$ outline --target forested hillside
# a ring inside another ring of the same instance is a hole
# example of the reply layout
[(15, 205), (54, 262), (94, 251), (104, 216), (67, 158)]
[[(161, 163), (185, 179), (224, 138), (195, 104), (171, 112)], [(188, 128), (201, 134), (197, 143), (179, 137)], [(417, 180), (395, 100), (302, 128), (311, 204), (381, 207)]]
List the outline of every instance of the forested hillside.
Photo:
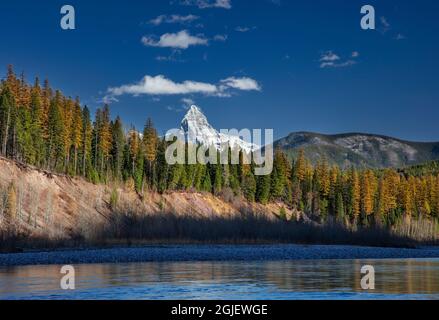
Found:
[[(10, 66), (0, 88), (0, 153), (4, 157), (50, 171), (73, 176), (80, 176), (94, 183), (114, 184), (121, 183), (136, 190), (141, 199), (149, 191), (162, 193), (170, 191), (192, 191), (207, 192), (226, 198), (244, 198), (248, 201), (264, 204), (271, 202), (281, 202), (290, 209), (303, 212), (317, 222), (336, 221), (344, 225), (382, 225), (393, 226), (404, 218), (415, 219), (422, 217), (431, 220), (439, 218), (439, 176), (436, 171), (417, 175), (411, 171), (359, 169), (343, 170), (322, 158), (314, 165), (306, 158), (302, 149), (292, 163), (280, 149), (275, 151), (274, 170), (270, 176), (254, 176), (253, 165), (179, 165), (169, 166), (165, 161), (166, 142), (158, 137), (151, 119), (147, 119), (142, 134), (134, 127), (127, 130), (120, 117), (112, 117), (109, 106), (105, 105), (92, 116), (87, 106), (82, 106), (79, 98), (65, 97), (61, 91), (52, 89), (47, 80), (41, 85), (38, 77), (32, 86), (25, 81), (24, 76), (17, 77)], [(284, 212), (279, 212), (280, 217), (284, 217)]]

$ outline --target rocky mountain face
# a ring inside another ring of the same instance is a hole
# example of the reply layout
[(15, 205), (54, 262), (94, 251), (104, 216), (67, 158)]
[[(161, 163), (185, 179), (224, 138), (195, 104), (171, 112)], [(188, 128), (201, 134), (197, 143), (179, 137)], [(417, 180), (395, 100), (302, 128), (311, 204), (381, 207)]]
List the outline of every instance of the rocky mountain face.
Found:
[(370, 167), (374, 168), (401, 167), (418, 164), (439, 159), (439, 142), (425, 143), (400, 140), (395, 138), (378, 135), (356, 133), (352, 133), (333, 135), (326, 135), (308, 132), (298, 132), (292, 133), (288, 136), (275, 142), (275, 146), (285, 151), (292, 157), (297, 156), (300, 149), (304, 150), (305, 154), (311, 161), (315, 163), (320, 159), (324, 157), (332, 164), (337, 164), (344, 168), (352, 166), (357, 167)]
[(239, 147), (244, 151), (248, 153), (255, 150), (259, 149), (260, 147), (254, 144), (245, 141), (239, 137), (221, 133), (219, 132), (209, 124), (208, 120), (199, 107), (192, 105), (181, 122), (181, 128), (183, 131), (188, 142), (209, 146), (214, 145), (217, 150), (221, 150), (228, 143), (231, 148)]

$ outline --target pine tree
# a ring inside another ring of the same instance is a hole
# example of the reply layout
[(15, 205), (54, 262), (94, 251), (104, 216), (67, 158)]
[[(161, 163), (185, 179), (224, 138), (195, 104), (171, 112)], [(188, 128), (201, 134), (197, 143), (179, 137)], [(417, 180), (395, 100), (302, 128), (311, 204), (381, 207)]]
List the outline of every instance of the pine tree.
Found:
[(242, 187), (243, 195), (248, 201), (253, 202), (255, 201), (256, 189), (256, 181), (254, 176), (252, 172), (251, 171), (247, 173), (247, 175), (243, 178)]
[(33, 142), (34, 150), (34, 158), (32, 163), (39, 166), (43, 165), (44, 157), (45, 149), (44, 151), (43, 128), (43, 112), (41, 98), (41, 89), (39, 84), (39, 80), (40, 79), (36, 78), (34, 86), (32, 89), (31, 96), (31, 138)]
[[(229, 178), (229, 182), (230, 186), (234, 193), (234, 194), (238, 194), (240, 191), (240, 187), (239, 168), (239, 163), (237, 164), (231, 164), (230, 167), (229, 174), (230, 174)], [(231, 155), (229, 157), (231, 160)]]
[(296, 166), (294, 171), (297, 177), (297, 179), (300, 183), (304, 181), (306, 176), (306, 163), (305, 154), (303, 149), (300, 149), (298, 158), (296, 162)]
[(408, 180), (404, 178), (402, 179), (399, 188), (399, 205), (402, 209), (403, 213), (407, 215), (408, 216), (412, 216), (414, 212), (414, 180), (412, 176)]
[(6, 80), (5, 82), (6, 86), (10, 91), (13, 101), (11, 101), (12, 104), (18, 106), (20, 101), (19, 99), (20, 95), (20, 89), (21, 83), (19, 79), (16, 76), (14, 72), (13, 67), (12, 65), (8, 65), (7, 72)]
[(122, 121), (119, 116), (118, 116), (114, 122), (111, 126), (112, 138), (112, 145), (111, 156), (113, 160), (113, 174), (116, 179), (120, 180), (122, 177), (122, 172), (124, 152), (124, 147), (126, 142), (125, 139), (125, 134), (123, 130), (123, 126)]
[(101, 177), (107, 176), (105, 171), (106, 167), (106, 163), (108, 163), (112, 143), (111, 138), (112, 138), (111, 134), (110, 119), (110, 113), (108, 105), (105, 105), (103, 111), (102, 109), (101, 118), (97, 129), (98, 141), (98, 150), (99, 162), (98, 164)]
[(74, 105), (72, 121), (71, 136), (71, 141), (73, 152), (73, 173), (75, 176), (78, 172), (78, 154), (82, 144), (83, 134), (83, 117), (79, 99), (77, 98)]
[(271, 180), (271, 175), (262, 175), (264, 176), (259, 176), (257, 180), (257, 186), (256, 199), (259, 203), (263, 204), (267, 204), (268, 203), (270, 198)]
[(171, 167), (168, 180), (169, 181), (168, 186), (169, 190), (178, 190), (181, 185), (182, 178), (185, 170), (184, 166), (181, 164), (176, 164)]
[(49, 139), (49, 131), (48, 133), (49, 126), (48, 121), (49, 123), (49, 111), (52, 98), (52, 90), (50, 87), (48, 80), (46, 79), (44, 82), (44, 86), (42, 92), (42, 113), (43, 135), (43, 139), (47, 142)]
[(6, 156), (7, 154), (7, 146), (10, 135), (10, 131), (12, 119), (15, 112), (15, 102), (11, 91), (8, 86), (3, 88), (0, 97), (0, 114), (1, 144), (2, 142), (1, 151), (1, 155)]
[(202, 190), (206, 192), (212, 192), (212, 185), (210, 172), (210, 168), (207, 166), (205, 166), (205, 173), (202, 185)]
[(48, 158), (47, 161), (49, 169), (57, 170), (59, 165), (60, 161), (64, 159), (65, 145), (64, 146), (65, 140), (63, 135), (64, 133), (64, 127), (63, 120), (61, 114), (61, 95), (59, 91), (57, 91), (53, 100), (50, 105), (48, 123), (48, 141), (47, 146), (48, 150), (47, 155)]
[(91, 170), (92, 164), (91, 166), (92, 144), (92, 130), (93, 132), (89, 109), (85, 106), (82, 110), (82, 144), (81, 148), (82, 164), (82, 173), (84, 177), (91, 177)]
[(157, 154), (156, 169), (158, 176), (157, 181), (157, 190), (161, 193), (165, 192), (167, 188), (168, 183), (169, 167), (166, 161), (166, 154), (167, 142), (163, 139), (158, 143)]
[(35, 156), (34, 146), (31, 133), (32, 133), (32, 120), (30, 112), (27, 108), (20, 108), (18, 111), (18, 116), (16, 120), (16, 124), (15, 128), (17, 139), (16, 147), (17, 146), (16, 154), (17, 159), (25, 163), (33, 163)]
[(336, 214), (337, 220), (339, 223), (343, 223), (345, 218), (345, 212), (343, 196), (341, 192), (340, 191), (337, 195), (336, 206), (337, 204), (337, 212)]
[(326, 158), (323, 158), (320, 164), (317, 168), (319, 179), (320, 184), (319, 185), (319, 191), (322, 196), (326, 198), (329, 196), (331, 184), (330, 185), (330, 180), (328, 164)]
[(143, 145), (146, 167), (146, 174), (148, 178), (148, 183), (150, 187), (153, 187), (154, 182), (155, 178), (154, 165), (157, 155), (158, 136), (153, 124), (152, 119), (148, 118), (144, 128), (143, 137)]
[(329, 209), (331, 214), (335, 216), (337, 216), (338, 206), (337, 202), (338, 200), (338, 193), (342, 194), (341, 175), (339, 167), (335, 165), (330, 169), (329, 176), (329, 185), (330, 183), (328, 199), (329, 201)]
[(363, 213), (367, 216), (371, 215), (374, 210), (374, 199), (376, 191), (376, 180), (374, 175), (371, 170), (367, 170), (362, 173), (361, 178), (361, 209)]
[(26, 82), (24, 72), (22, 72), (20, 76), (19, 83), (19, 93), (17, 99), (17, 105), (21, 107), (29, 109), (30, 105), (31, 97), (31, 88)]
[(214, 169), (213, 176), (214, 177), (213, 184), (214, 194), (217, 195), (221, 194), (223, 182), (222, 170), (221, 165), (217, 164), (218, 165), (213, 165), (213, 171)]
[(138, 156), (140, 148), (140, 140), (139, 135), (136, 130), (132, 128), (129, 133), (129, 147), (131, 162), (131, 171), (132, 175), (134, 175), (135, 167), (136, 160)]
[(138, 152), (136, 159), (134, 175), (133, 177), (135, 182), (135, 187), (138, 193), (141, 193), (143, 196), (143, 190), (144, 170), (144, 155), (141, 148), (140, 149), (139, 147)]
[(70, 153), (72, 145), (72, 133), (71, 133), (73, 125), (73, 117), (74, 103), (71, 98), (68, 98), (61, 96), (62, 103), (61, 104), (61, 112), (60, 112), (63, 124), (62, 139), (63, 137), (64, 153), (63, 151), (64, 157), (64, 171), (68, 173), (69, 162), (70, 164)]
[(206, 166), (198, 163), (199, 164), (194, 165), (195, 169), (193, 183), (193, 187), (198, 191), (202, 191), (202, 186), (206, 168)]
[(291, 171), (289, 162), (285, 154), (281, 151), (277, 150), (274, 157), (273, 170), (271, 177), (271, 192), (270, 190), (272, 200), (283, 200), (287, 202), (291, 202), (291, 186), (290, 179)]
[(361, 191), (359, 178), (358, 173), (355, 169), (352, 169), (350, 173), (349, 182), (349, 211), (352, 218), (357, 219), (359, 216), (361, 208), (361, 202), (360, 204), (361, 196)]

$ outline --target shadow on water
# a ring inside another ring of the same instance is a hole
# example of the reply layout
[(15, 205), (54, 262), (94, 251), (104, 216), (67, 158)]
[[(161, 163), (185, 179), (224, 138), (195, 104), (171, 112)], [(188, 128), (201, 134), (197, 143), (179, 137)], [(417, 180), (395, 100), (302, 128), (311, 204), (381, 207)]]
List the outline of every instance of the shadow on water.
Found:
[[(168, 263), (114, 264), (76, 265), (76, 289), (72, 291), (60, 291), (60, 266), (29, 266), (0, 268), (0, 299), (190, 299), (370, 299), (419, 299), (439, 299), (439, 259), (406, 259), (402, 260), (331, 260), (252, 262), (190, 262)], [(361, 267), (365, 264), (375, 266), (376, 288), (372, 291), (361, 290)]]

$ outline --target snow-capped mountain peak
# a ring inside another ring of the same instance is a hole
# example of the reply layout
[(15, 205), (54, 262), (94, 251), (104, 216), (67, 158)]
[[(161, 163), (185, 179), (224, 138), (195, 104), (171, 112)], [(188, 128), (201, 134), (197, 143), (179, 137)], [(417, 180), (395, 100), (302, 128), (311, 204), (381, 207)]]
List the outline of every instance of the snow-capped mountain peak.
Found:
[(203, 113), (200, 108), (195, 105), (192, 105), (189, 109), (184, 118), (182, 122), (187, 121), (200, 121), (204, 123), (205, 124), (207, 123), (208, 125), (207, 119)]
[(231, 148), (239, 147), (246, 152), (251, 152), (261, 148), (254, 144), (247, 142), (236, 136), (227, 135), (219, 132), (209, 124), (208, 120), (199, 107), (192, 105), (183, 119), (181, 123), (181, 128), (183, 131), (188, 142), (209, 146), (213, 145), (219, 150), (221, 150), (227, 142)]

